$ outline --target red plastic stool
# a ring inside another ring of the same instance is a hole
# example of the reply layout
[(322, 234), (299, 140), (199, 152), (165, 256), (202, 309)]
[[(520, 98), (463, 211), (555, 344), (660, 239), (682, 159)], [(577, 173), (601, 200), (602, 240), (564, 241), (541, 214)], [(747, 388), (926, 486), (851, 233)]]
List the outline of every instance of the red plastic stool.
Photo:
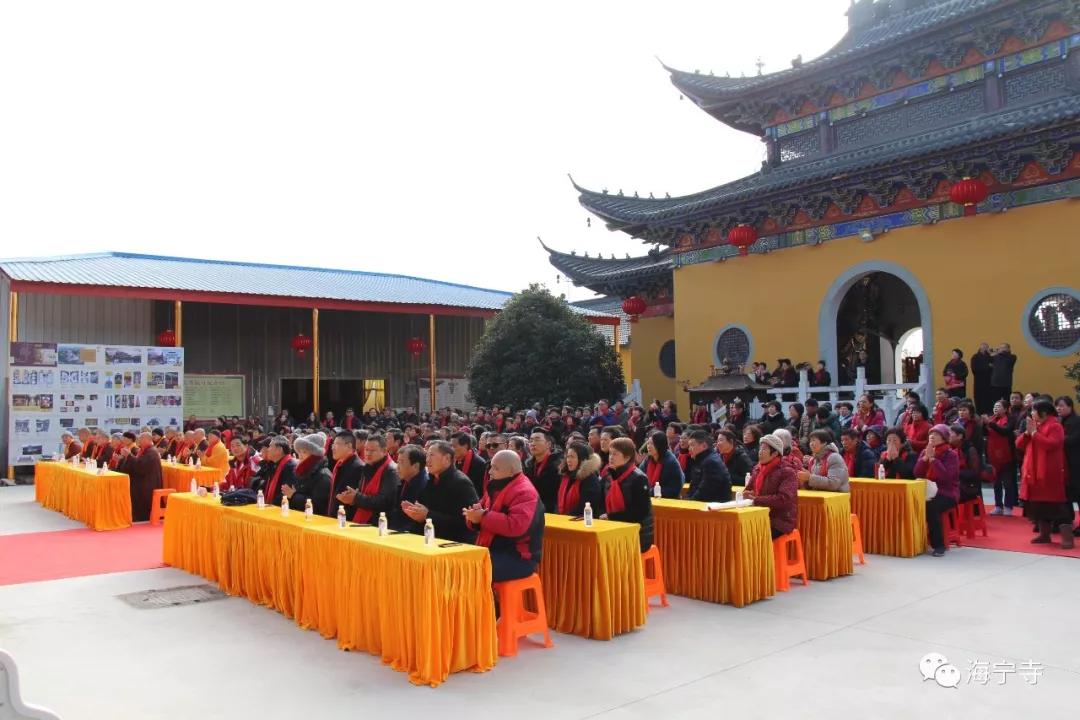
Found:
[(960, 520), (960, 516), (956, 507), (953, 507), (940, 514), (940, 518), (946, 549), (949, 545), (954, 544), (958, 547), (962, 547), (961, 537), (962, 537)]
[(152, 503), (150, 521), (150, 525), (159, 525), (165, 516), (166, 502), (166, 497), (176, 491), (173, 489), (170, 488), (166, 489), (154, 489), (152, 497)]
[[(535, 573), (526, 578), (493, 584), (497, 595), (501, 612), (496, 628), (499, 656), (516, 656), (518, 640), (532, 633), (544, 633), (544, 647), (553, 647), (547, 622), (542, 586), (539, 575)], [(526, 594), (533, 593), (532, 604), (537, 608), (535, 612), (528, 610), (525, 603)]]
[[(645, 585), (646, 607), (647, 611), (651, 610), (649, 600), (654, 597), (660, 597), (662, 607), (668, 607), (669, 605), (666, 595), (661, 558), (658, 548), (654, 543), (646, 552), (642, 553), (643, 570), (645, 578)], [(650, 573), (650, 563), (652, 569)]]
[(804, 586), (809, 585), (808, 573), (806, 569), (803, 546), (799, 530), (795, 529), (790, 533), (781, 536), (773, 540), (774, 562), (776, 567), (777, 589), (785, 592), (790, 589), (790, 578), (800, 576)]
[(983, 537), (988, 537), (988, 530), (986, 520), (986, 511), (985, 506), (981, 499), (975, 498), (962, 502), (959, 507), (959, 513), (960, 525), (964, 532), (968, 538), (975, 538), (976, 529), (980, 531)]

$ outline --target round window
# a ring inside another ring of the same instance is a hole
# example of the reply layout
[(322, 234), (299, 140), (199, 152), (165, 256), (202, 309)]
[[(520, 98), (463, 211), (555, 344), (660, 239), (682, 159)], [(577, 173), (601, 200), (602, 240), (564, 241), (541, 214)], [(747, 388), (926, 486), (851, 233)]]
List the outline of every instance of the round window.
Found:
[(738, 327), (729, 327), (721, 332), (717, 338), (715, 348), (715, 355), (719, 365), (727, 361), (734, 366), (743, 366), (750, 362), (751, 349), (749, 336), (744, 330)]
[(1025, 320), (1025, 327), (1031, 343), (1046, 354), (1057, 355), (1069, 354), (1080, 348), (1080, 295), (1068, 289), (1055, 289), (1038, 296), (1030, 305)]
[(661, 348), (659, 355), (659, 367), (664, 376), (674, 379), (676, 376), (676, 363), (675, 340), (668, 340)]

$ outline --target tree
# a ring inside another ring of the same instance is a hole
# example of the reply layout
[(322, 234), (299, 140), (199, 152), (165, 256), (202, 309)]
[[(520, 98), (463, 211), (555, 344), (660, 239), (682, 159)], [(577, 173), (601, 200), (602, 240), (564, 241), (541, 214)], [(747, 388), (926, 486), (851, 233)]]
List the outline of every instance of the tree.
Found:
[(521, 408), (538, 402), (543, 405), (568, 403), (575, 404), (591, 403), (601, 398), (614, 399), (625, 394), (625, 383), (620, 359), (612, 346), (585, 317), (572, 311), (565, 299), (555, 297), (544, 287), (532, 285), (527, 289), (513, 296), (490, 324), (478, 344), (468, 371), (471, 396), (481, 405), (508, 404)]
[(1073, 382), (1077, 398), (1080, 399), (1080, 352), (1077, 355), (1077, 360), (1069, 365), (1064, 366), (1066, 370), (1066, 377)]

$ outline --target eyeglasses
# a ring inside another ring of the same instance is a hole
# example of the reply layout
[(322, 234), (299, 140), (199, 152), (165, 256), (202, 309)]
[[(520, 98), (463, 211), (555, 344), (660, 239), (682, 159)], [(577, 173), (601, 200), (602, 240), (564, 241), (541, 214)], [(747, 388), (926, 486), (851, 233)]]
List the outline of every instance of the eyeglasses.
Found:
[(499, 448), (501, 445), (498, 443), (489, 443), (485, 445), (486, 449), (491, 450)]

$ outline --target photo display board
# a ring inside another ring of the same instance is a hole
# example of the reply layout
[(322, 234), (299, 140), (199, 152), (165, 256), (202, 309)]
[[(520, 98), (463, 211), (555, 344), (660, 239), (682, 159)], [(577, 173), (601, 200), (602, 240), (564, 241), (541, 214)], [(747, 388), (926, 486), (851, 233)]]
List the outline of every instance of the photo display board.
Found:
[(9, 465), (28, 465), (42, 458), (50, 458), (62, 449), (61, 434), (65, 429), (74, 433), (82, 427), (110, 432), (138, 431), (142, 427), (183, 427), (184, 353), (183, 348), (59, 343), (12, 342), (9, 351)]

